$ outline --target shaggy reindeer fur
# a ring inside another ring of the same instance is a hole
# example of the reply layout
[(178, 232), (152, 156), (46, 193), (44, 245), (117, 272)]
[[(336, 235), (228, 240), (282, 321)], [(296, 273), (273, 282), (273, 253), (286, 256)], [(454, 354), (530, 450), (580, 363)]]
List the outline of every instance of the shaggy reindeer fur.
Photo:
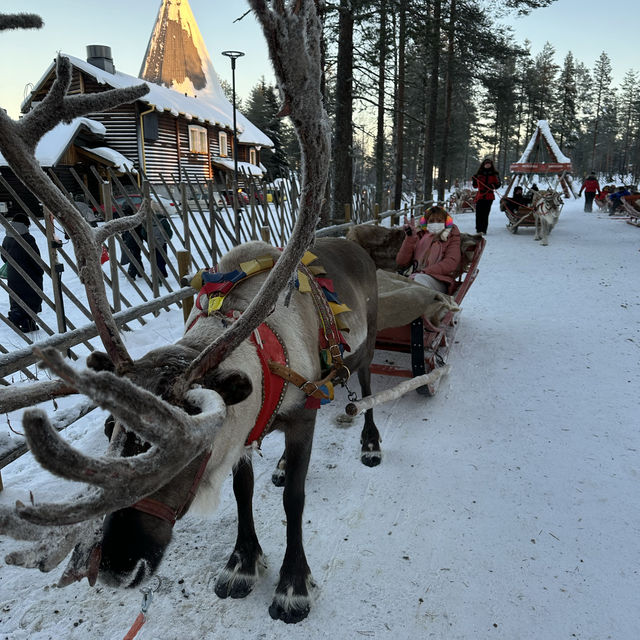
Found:
[(346, 238), (362, 246), (372, 258), (377, 267), (386, 271), (397, 271), (396, 257), (405, 236), (404, 231), (400, 228), (389, 228), (371, 225), (358, 225), (350, 228), (346, 234)]
[[(221, 597), (241, 597), (250, 593), (264, 563), (260, 546), (254, 530), (252, 513), (253, 471), (245, 442), (261, 407), (262, 370), (256, 349), (246, 340), (213, 372), (202, 380), (202, 384), (219, 392), (227, 405), (227, 416), (211, 444), (212, 453), (193, 505), (199, 512), (209, 512), (215, 508), (221, 483), (233, 467), (234, 491), (238, 504), (238, 537), (235, 548), (226, 566), (217, 578), (216, 593)], [(304, 504), (304, 486), (317, 411), (305, 408), (306, 396), (295, 386), (289, 384), (272, 428), (284, 431), (286, 467), (283, 498), (287, 520), (287, 549), (270, 614), (287, 622), (296, 622), (305, 617), (310, 609), (309, 586), (313, 583), (302, 545), (302, 511)], [(345, 353), (345, 363), (351, 372), (358, 372), (363, 395), (370, 395), (369, 367), (373, 354), (376, 330), (377, 298), (375, 265), (363, 250), (342, 239), (318, 240), (313, 250), (333, 281), (340, 300), (350, 308), (343, 316), (350, 330), (344, 335), (352, 351)], [(268, 274), (262, 273), (241, 282), (226, 296), (220, 314), (204, 316), (195, 308), (187, 322), (188, 331), (175, 345), (153, 351), (135, 363), (128, 375), (133, 381), (161, 396), (171, 391), (171, 381), (185, 370), (204, 344), (208, 344), (224, 331), (232, 320), (225, 315), (230, 311), (244, 311), (258, 293)], [(130, 507), (108, 515), (105, 523), (101, 575), (108, 583), (133, 586), (155, 571), (171, 538), (171, 524)], [(321, 376), (318, 341), (319, 317), (310, 295), (294, 291), (281, 293), (275, 308), (266, 320), (286, 346), (291, 368), (309, 380), (318, 380)], [(241, 263), (267, 255), (278, 258), (281, 252), (266, 243), (252, 242), (232, 249), (218, 264), (220, 272), (237, 270)], [(151, 497), (175, 508), (187, 492), (199, 465), (200, 457)], [(379, 463), (379, 435), (369, 410), (362, 433), (363, 463)], [(208, 308), (205, 296), (200, 306)], [(234, 385), (246, 390), (234, 392)]]
[(561, 194), (552, 190), (534, 192), (532, 203), (536, 231), (534, 240), (541, 240), (541, 246), (548, 246), (548, 237), (558, 220), (562, 207), (562, 198)]

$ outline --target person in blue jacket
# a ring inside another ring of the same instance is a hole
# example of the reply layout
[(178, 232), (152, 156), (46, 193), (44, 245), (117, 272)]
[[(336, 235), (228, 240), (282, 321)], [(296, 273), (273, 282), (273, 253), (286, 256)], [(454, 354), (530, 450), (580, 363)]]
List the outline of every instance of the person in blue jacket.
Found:
[(621, 198), (625, 196), (631, 195), (631, 193), (627, 188), (623, 186), (619, 186), (616, 191), (610, 194), (608, 198), (610, 202), (610, 210), (609, 215), (614, 215), (622, 206)]

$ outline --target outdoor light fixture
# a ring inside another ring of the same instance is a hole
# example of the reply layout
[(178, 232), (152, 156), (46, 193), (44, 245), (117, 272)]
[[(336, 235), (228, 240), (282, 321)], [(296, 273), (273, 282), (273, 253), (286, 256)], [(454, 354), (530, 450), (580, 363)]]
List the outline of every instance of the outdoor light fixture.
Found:
[(235, 216), (235, 223), (236, 239), (239, 244), (240, 240), (240, 219), (238, 203), (238, 171), (237, 148), (236, 117), (236, 103), (235, 80), (235, 76), (236, 60), (244, 55), (244, 52), (230, 50), (232, 51), (223, 51), (222, 55), (229, 57), (231, 61), (232, 79), (232, 93), (233, 115), (233, 149), (234, 171), (233, 198), (233, 204)]

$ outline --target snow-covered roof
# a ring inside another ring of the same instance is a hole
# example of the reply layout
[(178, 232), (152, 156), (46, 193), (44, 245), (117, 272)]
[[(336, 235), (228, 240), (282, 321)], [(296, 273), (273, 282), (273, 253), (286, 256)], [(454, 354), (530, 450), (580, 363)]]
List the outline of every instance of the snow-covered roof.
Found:
[[(261, 164), (259, 165), (238, 161), (238, 169), (239, 173), (243, 172), (249, 175), (261, 176), (266, 172), (266, 168)], [(219, 157), (212, 157), (211, 162), (230, 170), (234, 170), (234, 161), (231, 159)]]
[(108, 147), (97, 147), (93, 148), (85, 147), (80, 147), (84, 150), (90, 153), (110, 161), (115, 167), (119, 171), (123, 173), (129, 172), (130, 173), (137, 173), (133, 162), (120, 153)]
[[(103, 124), (85, 117), (80, 117), (75, 119), (70, 123), (61, 123), (42, 137), (36, 148), (35, 156), (40, 165), (46, 167), (50, 167), (55, 166), (75, 138), (80, 128), (84, 126), (98, 136), (104, 136), (106, 133), (106, 129)], [(5, 158), (0, 153), (0, 166), (7, 166), (8, 164)]]
[[(169, 112), (175, 116), (181, 115), (196, 122), (205, 123), (233, 130), (233, 107), (223, 94), (215, 96), (190, 97), (169, 88), (117, 71), (113, 74), (76, 57), (66, 54), (60, 54), (68, 58), (75, 67), (94, 77), (98, 83), (107, 85), (113, 88), (124, 88), (143, 84), (148, 84), (150, 91), (139, 100), (155, 107), (156, 110)], [(273, 147), (273, 142), (241, 113), (237, 110), (236, 115), (239, 142), (246, 144), (255, 144), (267, 147)], [(54, 68), (55, 60), (49, 66), (34, 88), (34, 93), (41, 86)], [(22, 103), (24, 107), (29, 98)]]
[(570, 163), (571, 161), (568, 157), (563, 154), (555, 141), (553, 137), (547, 120), (538, 120), (537, 127), (533, 134), (518, 163), (525, 163), (529, 161), (529, 157), (534, 148), (538, 135), (538, 131), (544, 137), (555, 157), (555, 161), (561, 163)]

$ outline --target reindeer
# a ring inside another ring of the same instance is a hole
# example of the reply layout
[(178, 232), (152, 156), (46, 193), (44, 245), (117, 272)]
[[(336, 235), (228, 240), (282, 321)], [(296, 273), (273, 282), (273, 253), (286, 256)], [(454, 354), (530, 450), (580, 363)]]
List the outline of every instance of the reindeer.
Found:
[(548, 246), (548, 237), (558, 220), (563, 204), (562, 195), (558, 192), (550, 189), (543, 191), (534, 191), (532, 203), (536, 232), (534, 240), (541, 240), (541, 246)]
[[(317, 412), (305, 408), (305, 395), (294, 383), (313, 396), (321, 376), (318, 352), (320, 317), (309, 294), (285, 288), (295, 270), (304, 270), (303, 255), (312, 242), (328, 173), (329, 133), (321, 98), (320, 25), (314, 0), (275, 3), (271, 9), (265, 0), (250, 0), (263, 28), (284, 98), (283, 113), (291, 115), (302, 149), (301, 208), (291, 241), (282, 252), (258, 241), (233, 248), (218, 264), (219, 273), (235, 270), (250, 260), (271, 258), (274, 267), (243, 281), (228, 294), (215, 314), (191, 314), (184, 336), (176, 344), (154, 350), (135, 362), (128, 354), (108, 304), (99, 261), (100, 247), (106, 238), (143, 222), (150, 209), (147, 201), (134, 216), (109, 222), (93, 230), (36, 164), (34, 152), (38, 139), (60, 121), (136, 99), (148, 91), (147, 85), (90, 96), (65, 96), (71, 80), (69, 60), (57, 58), (57, 78), (45, 99), (17, 123), (0, 110), (0, 149), (18, 176), (56, 216), (72, 240), (91, 310), (107, 353), (93, 353), (87, 360), (88, 370), (78, 371), (67, 364), (60, 353), (50, 347), (37, 353), (61, 381), (35, 386), (26, 393), (0, 392), (4, 412), (57, 396), (82, 392), (113, 415), (113, 427), (106, 457), (89, 457), (69, 446), (51, 426), (43, 410), (25, 410), (22, 424), (30, 448), (40, 464), (57, 475), (91, 485), (75, 498), (65, 503), (23, 505), (0, 510), (0, 530), (19, 539), (36, 540), (35, 547), (8, 555), (6, 562), (50, 571), (74, 550), (59, 585), (87, 577), (92, 586), (98, 578), (110, 585), (133, 587), (155, 572), (169, 543), (174, 522), (193, 507), (211, 508), (223, 477), (231, 470), (238, 511), (238, 529), (235, 547), (214, 588), (219, 597), (244, 597), (252, 590), (264, 561), (252, 516), (253, 474), (247, 439), (259, 415), (267, 377), (258, 346), (265, 332), (283, 344), (285, 382), (275, 407), (266, 417), (266, 428), (284, 430), (286, 467), (283, 500), (287, 521), (287, 546), (269, 615), (289, 623), (301, 621), (310, 611), (309, 589), (312, 581), (302, 542), (304, 488)], [(348, 356), (340, 359), (340, 376), (357, 369), (363, 395), (370, 395), (369, 368), (375, 341), (377, 297), (375, 266), (366, 253), (344, 239), (319, 240), (313, 249), (349, 310), (346, 315)], [(379, 461), (379, 434), (369, 410), (363, 431), (363, 461), (371, 465)], [(0, 28), (14, 28), (16, 22), (0, 18)], [(20, 26), (38, 26), (27, 17)]]

